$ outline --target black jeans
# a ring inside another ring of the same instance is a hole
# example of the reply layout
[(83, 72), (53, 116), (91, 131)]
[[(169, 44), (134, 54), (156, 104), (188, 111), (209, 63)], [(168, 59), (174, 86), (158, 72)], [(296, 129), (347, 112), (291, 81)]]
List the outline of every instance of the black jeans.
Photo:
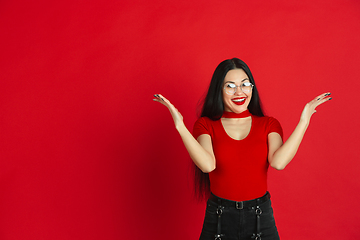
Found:
[(202, 232), (199, 240), (275, 240), (279, 240), (279, 237), (273, 215), (273, 210), (271, 206), (270, 195), (267, 194), (263, 197), (258, 199), (242, 202), (236, 202), (219, 198), (213, 195), (207, 202), (205, 217)]

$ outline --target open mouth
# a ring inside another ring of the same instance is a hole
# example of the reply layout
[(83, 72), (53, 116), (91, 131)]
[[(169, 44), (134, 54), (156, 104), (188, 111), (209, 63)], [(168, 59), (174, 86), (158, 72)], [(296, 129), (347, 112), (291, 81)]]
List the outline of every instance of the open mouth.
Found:
[(244, 97), (240, 98), (236, 98), (232, 99), (232, 102), (236, 104), (237, 105), (243, 105), (245, 102), (246, 98)]

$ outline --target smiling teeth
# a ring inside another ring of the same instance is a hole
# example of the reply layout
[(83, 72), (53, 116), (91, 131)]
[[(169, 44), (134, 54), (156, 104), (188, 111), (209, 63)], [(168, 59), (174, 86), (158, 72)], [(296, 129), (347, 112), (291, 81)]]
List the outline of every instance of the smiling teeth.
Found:
[(235, 99), (231, 101), (237, 102), (241, 102), (245, 100), (245, 98), (241, 99)]

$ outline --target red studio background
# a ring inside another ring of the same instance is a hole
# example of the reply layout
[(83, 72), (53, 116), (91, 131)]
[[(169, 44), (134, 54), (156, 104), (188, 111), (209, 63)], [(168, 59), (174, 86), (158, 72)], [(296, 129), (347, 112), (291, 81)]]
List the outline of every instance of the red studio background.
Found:
[(359, 194), (359, 124), (360, 2), (356, 0), (250, 1), (61, 1), (16, 1), (2, 0), (0, 4), (0, 82), (0, 240), (25, 239), (197, 239), (201, 229), (206, 204), (194, 200), (190, 159), (174, 127), (169, 113), (166, 108), (152, 101), (152, 94), (161, 93), (172, 101), (183, 115), (187, 126), (191, 129), (197, 117), (198, 102), (204, 95), (215, 67), (224, 59), (238, 57), (248, 63), (254, 75), (267, 115), (274, 116), (281, 122), (286, 139), (295, 127), (305, 104), (320, 94), (328, 91), (332, 92), (333, 100), (319, 107), (313, 118), (296, 157), (284, 171), (269, 170), (269, 187), (280, 237), (287, 240), (322, 239), (360, 239)]

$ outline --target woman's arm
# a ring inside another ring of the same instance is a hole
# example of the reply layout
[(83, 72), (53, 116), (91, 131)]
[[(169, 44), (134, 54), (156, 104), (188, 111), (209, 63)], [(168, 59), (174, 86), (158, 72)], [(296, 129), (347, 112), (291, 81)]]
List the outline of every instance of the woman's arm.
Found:
[(312, 114), (316, 112), (315, 108), (321, 104), (332, 99), (328, 97), (331, 93), (325, 93), (312, 100), (311, 102), (307, 103), (301, 115), (300, 120), (293, 132), (284, 144), (279, 134), (274, 132), (268, 135), (269, 151), (268, 158), (270, 165), (277, 170), (281, 170), (285, 168), (288, 163), (292, 160), (296, 153), (298, 149), (306, 131), (309, 125)]
[(212, 143), (210, 135), (206, 134), (200, 135), (197, 140), (193, 137), (184, 124), (182, 115), (180, 113), (169, 100), (168, 100), (161, 95), (156, 93), (154, 101), (159, 102), (168, 108), (174, 120), (175, 126), (180, 135), (185, 146), (191, 158), (194, 162), (203, 172), (207, 173), (213, 171), (215, 168), (215, 158), (212, 147)]

